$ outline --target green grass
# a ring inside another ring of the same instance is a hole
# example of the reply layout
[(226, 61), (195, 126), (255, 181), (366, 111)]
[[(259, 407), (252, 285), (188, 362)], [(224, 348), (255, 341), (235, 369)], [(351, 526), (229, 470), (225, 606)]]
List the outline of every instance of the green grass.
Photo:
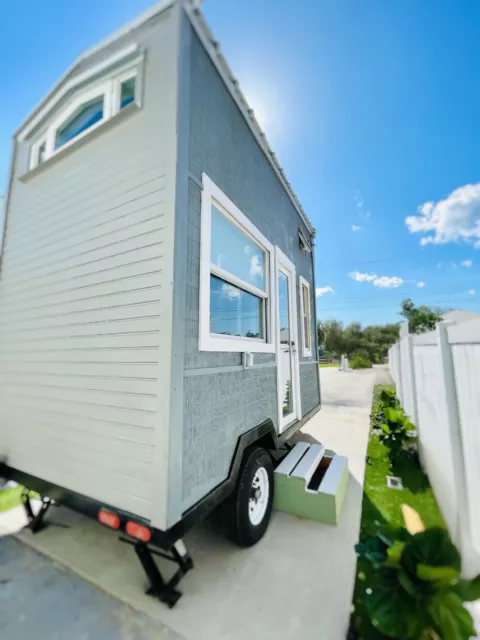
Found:
[[(379, 529), (395, 537), (403, 525), (403, 520), (400, 505), (406, 503), (418, 512), (426, 527), (445, 525), (427, 478), (416, 460), (408, 459), (391, 470), (388, 450), (379, 440), (378, 436), (370, 435), (362, 507), (360, 538), (375, 534)], [(374, 588), (375, 574), (371, 564), (358, 560), (356, 582), (353, 600), (352, 625), (360, 638), (367, 640), (378, 640), (386, 638), (371, 625), (364, 603), (366, 588)], [(403, 490), (387, 489), (386, 482), (386, 475), (401, 476), (404, 486)], [(375, 385), (373, 404), (377, 403), (379, 394), (382, 389), (394, 387), (386, 385)]]
[(339, 363), (321, 363), (318, 365), (322, 368), (327, 368), (334, 367), (338, 368), (340, 367)]

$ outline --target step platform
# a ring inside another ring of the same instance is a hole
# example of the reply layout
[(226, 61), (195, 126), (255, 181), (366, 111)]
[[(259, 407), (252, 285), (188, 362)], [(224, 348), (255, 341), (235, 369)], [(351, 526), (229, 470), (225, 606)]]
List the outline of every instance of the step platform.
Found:
[(313, 444), (305, 442), (298, 442), (275, 470), (275, 483), (274, 508), (295, 515), (325, 523), (334, 525), (338, 523), (348, 484), (348, 459), (344, 456), (337, 455), (331, 451), (326, 451), (322, 444)]

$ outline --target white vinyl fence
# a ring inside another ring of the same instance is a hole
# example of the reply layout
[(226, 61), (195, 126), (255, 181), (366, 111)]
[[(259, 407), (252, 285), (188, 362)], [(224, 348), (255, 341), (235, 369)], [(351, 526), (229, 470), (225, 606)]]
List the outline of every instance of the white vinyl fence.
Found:
[(405, 411), (418, 429), (420, 457), (452, 537), (461, 551), (465, 576), (473, 576), (480, 572), (480, 318), (454, 324), (443, 322), (439, 323), (435, 331), (418, 335), (409, 335), (407, 323), (402, 324), (400, 342), (392, 346), (389, 353), (389, 361), (398, 396)]

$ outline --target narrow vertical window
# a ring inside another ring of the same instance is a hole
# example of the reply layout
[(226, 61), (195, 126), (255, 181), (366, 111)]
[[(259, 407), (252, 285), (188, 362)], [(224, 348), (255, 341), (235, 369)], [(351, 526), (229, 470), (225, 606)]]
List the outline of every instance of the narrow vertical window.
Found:
[(37, 152), (37, 160), (36, 164), (38, 165), (42, 163), (45, 159), (46, 147), (46, 143), (44, 140), (39, 146)]
[(135, 100), (136, 77), (133, 77), (126, 80), (121, 83), (120, 94), (120, 109), (124, 108)]
[(302, 328), (302, 337), (303, 357), (311, 357), (311, 311), (310, 292), (310, 288), (308, 283), (304, 278), (300, 277), (300, 304)]

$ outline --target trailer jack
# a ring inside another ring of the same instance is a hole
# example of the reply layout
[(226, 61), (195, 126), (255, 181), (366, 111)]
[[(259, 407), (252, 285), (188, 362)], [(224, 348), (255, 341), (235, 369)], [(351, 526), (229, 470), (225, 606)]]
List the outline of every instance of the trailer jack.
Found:
[(29, 495), (29, 490), (25, 489), (22, 495), (22, 500), (28, 520), (28, 526), (32, 533), (35, 534), (46, 528), (47, 524), (44, 519), (47, 512), (53, 502), (50, 498), (42, 498), (42, 504), (37, 514), (34, 514)]
[[(119, 537), (121, 541), (134, 546), (135, 551), (145, 573), (148, 579), (149, 585), (145, 592), (148, 595), (155, 597), (165, 604), (170, 608), (173, 608), (182, 594), (176, 587), (180, 581), (189, 570), (193, 569), (193, 562), (191, 557), (187, 551), (182, 540), (178, 540), (167, 553), (148, 546), (145, 542), (135, 541), (123, 537)], [(156, 555), (177, 564), (179, 568), (169, 580), (165, 581), (152, 555)]]

